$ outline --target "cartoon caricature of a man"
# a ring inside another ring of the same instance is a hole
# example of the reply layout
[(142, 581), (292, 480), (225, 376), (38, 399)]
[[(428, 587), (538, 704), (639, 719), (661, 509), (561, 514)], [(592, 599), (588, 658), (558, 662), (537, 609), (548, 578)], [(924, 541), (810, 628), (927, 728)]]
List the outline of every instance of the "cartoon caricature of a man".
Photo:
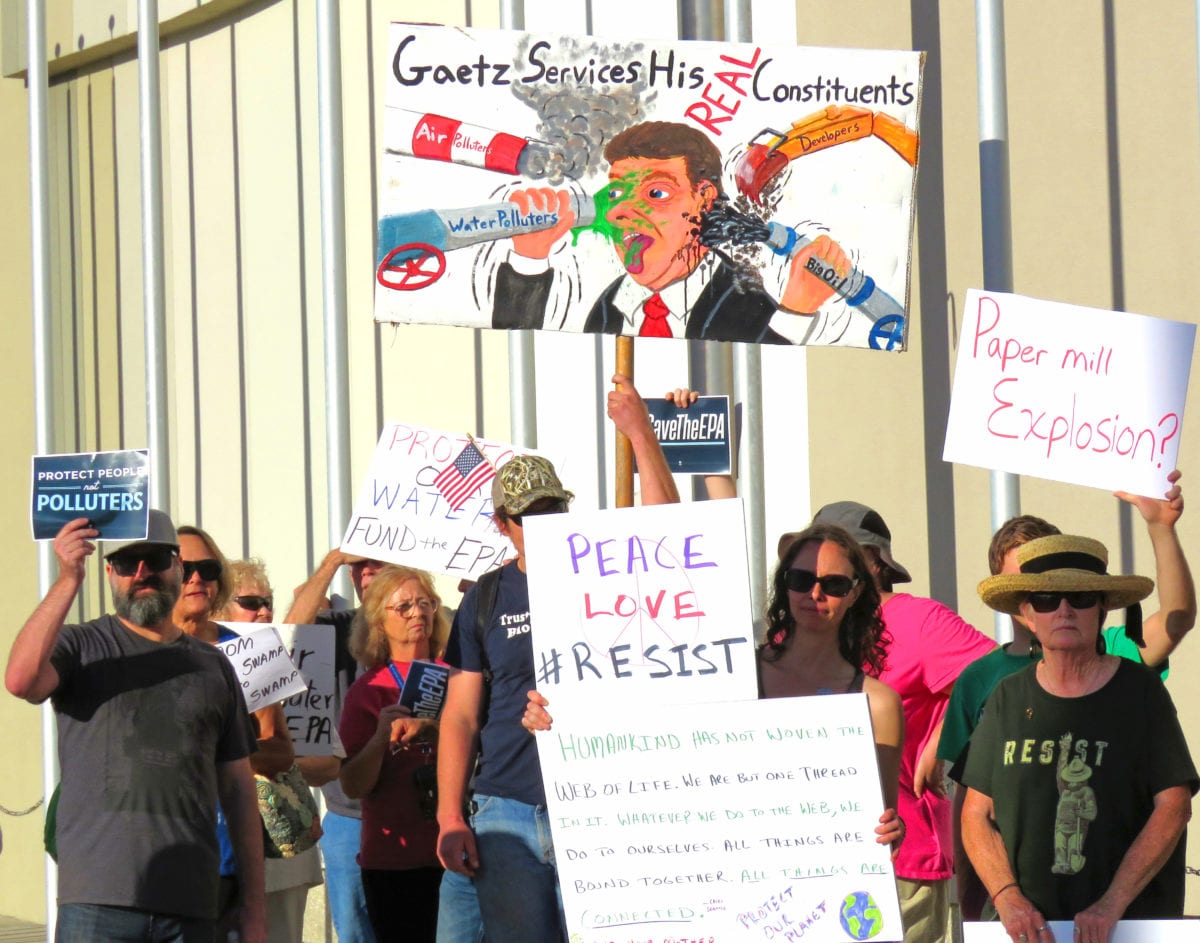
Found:
[[(709, 251), (699, 240), (700, 218), (722, 197), (720, 153), (706, 135), (690, 126), (669, 122), (643, 122), (627, 129), (609, 140), (603, 153), (610, 165), (609, 186), (598, 202), (603, 218), (595, 227), (609, 235), (625, 272), (606, 288), (592, 306), (583, 329), (590, 332), (753, 342), (790, 343), (769, 327), (770, 318), (780, 309), (799, 315), (814, 315), (834, 290), (806, 269), (807, 260), (815, 255), (844, 277), (851, 267), (840, 245), (821, 235), (792, 259), (788, 279), (779, 304), (762, 287), (738, 285), (737, 274), (730, 264), (701, 265)], [(560, 221), (553, 229), (512, 237), (512, 254), (497, 272), (493, 328), (541, 328), (554, 276), (547, 263), (552, 247), (576, 225), (569, 191), (530, 187), (510, 196), (523, 213), (556, 212)]]

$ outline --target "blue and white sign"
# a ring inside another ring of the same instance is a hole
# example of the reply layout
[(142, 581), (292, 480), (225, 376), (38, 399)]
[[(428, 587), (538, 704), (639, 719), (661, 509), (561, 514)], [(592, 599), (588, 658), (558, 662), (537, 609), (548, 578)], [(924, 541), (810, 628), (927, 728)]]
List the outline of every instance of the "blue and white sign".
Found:
[(701, 396), (687, 409), (680, 409), (667, 399), (654, 399), (647, 402), (651, 421), (671, 471), (678, 474), (717, 475), (730, 473), (731, 467), (731, 432), (729, 400), (728, 396)]
[(32, 458), (32, 490), (31, 519), (34, 540), (52, 540), (67, 522), (82, 517), (87, 518), (103, 540), (121, 540), (145, 538), (149, 506), (149, 468), (148, 451), (143, 449), (102, 452), (41, 455)]

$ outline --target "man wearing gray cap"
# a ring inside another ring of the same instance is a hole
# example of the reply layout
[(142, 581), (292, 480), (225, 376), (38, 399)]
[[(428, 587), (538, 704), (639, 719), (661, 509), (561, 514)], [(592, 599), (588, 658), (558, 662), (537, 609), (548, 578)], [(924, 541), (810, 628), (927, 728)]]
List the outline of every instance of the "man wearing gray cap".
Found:
[(882, 601), (881, 612), (887, 633), (891, 636), (885, 669), (878, 678), (901, 696), (905, 722), (905, 734), (901, 760), (898, 812), (906, 826), (906, 837), (894, 864), (907, 943), (933, 943), (948, 938), (948, 921), (953, 860), (951, 808), (936, 755), (942, 720), (956, 679), (966, 665), (995, 648), (994, 641), (965, 622), (954, 612), (935, 600), (892, 591), (894, 584), (911, 582), (911, 575), (892, 555), (890, 530), (878, 512), (855, 501), (839, 501), (820, 508), (813, 521), (841, 525), (863, 546)]
[(61, 779), (56, 832), (59, 869), (57, 943), (80, 943), (93, 940), (211, 943), (218, 900), (217, 802), (227, 816), (242, 882), (241, 942), (265, 941), (262, 841), (254, 782), (247, 758), (254, 748), (254, 737), (237, 679), (223, 652), (183, 634), (171, 616), (183, 582), (175, 528), (165, 512), (150, 510), (146, 538), (109, 544), (105, 567), (116, 613), (78, 625), (64, 624), (80, 588), (99, 533), (84, 517), (66, 523), (53, 540), (60, 574), (14, 640), (5, 674), (8, 691), (37, 705), (49, 697), (56, 711)]

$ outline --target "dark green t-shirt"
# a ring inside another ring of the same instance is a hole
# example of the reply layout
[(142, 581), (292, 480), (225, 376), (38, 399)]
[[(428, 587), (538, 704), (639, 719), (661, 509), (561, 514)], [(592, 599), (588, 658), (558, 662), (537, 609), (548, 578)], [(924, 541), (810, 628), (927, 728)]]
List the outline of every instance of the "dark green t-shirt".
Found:
[[(938, 758), (957, 765), (951, 768), (950, 775), (957, 780), (965, 759), (962, 754), (978, 722), (988, 697), (1000, 680), (1026, 667), (1033, 661), (1041, 658), (1040, 648), (1023, 655), (1009, 654), (1009, 645), (1005, 645), (974, 661), (963, 670), (955, 684), (944, 716), (943, 727), (937, 753)], [(1126, 635), (1125, 626), (1111, 626), (1103, 630), (1107, 652), (1140, 664), (1142, 663), (1141, 649)], [(1161, 678), (1165, 681), (1169, 673), (1169, 661), (1163, 661), (1160, 672)]]
[[(1154, 796), (1166, 788), (1185, 784), (1194, 794), (1199, 782), (1173, 704), (1164, 686), (1152, 671), (1122, 658), (1112, 679), (1095, 693), (1077, 698), (1061, 698), (1047, 693), (1038, 683), (1033, 665), (1001, 681), (992, 693), (972, 740), (961, 782), (993, 799), (996, 822), (1020, 889), (1048, 920), (1069, 920), (1095, 902), (1107, 889), (1124, 856), (1151, 814)], [(1125, 912), (1125, 918), (1177, 918), (1183, 914), (1185, 838), (1178, 843), (1169, 860)]]

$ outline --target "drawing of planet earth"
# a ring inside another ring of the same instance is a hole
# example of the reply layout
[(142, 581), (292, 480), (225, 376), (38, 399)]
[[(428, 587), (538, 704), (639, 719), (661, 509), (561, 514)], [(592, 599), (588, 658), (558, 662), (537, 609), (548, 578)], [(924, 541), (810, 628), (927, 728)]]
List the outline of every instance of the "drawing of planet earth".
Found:
[(882, 930), (883, 924), (882, 915), (876, 903), (868, 893), (861, 891), (849, 893), (843, 900), (840, 911), (841, 925), (854, 940), (862, 941), (874, 937)]

